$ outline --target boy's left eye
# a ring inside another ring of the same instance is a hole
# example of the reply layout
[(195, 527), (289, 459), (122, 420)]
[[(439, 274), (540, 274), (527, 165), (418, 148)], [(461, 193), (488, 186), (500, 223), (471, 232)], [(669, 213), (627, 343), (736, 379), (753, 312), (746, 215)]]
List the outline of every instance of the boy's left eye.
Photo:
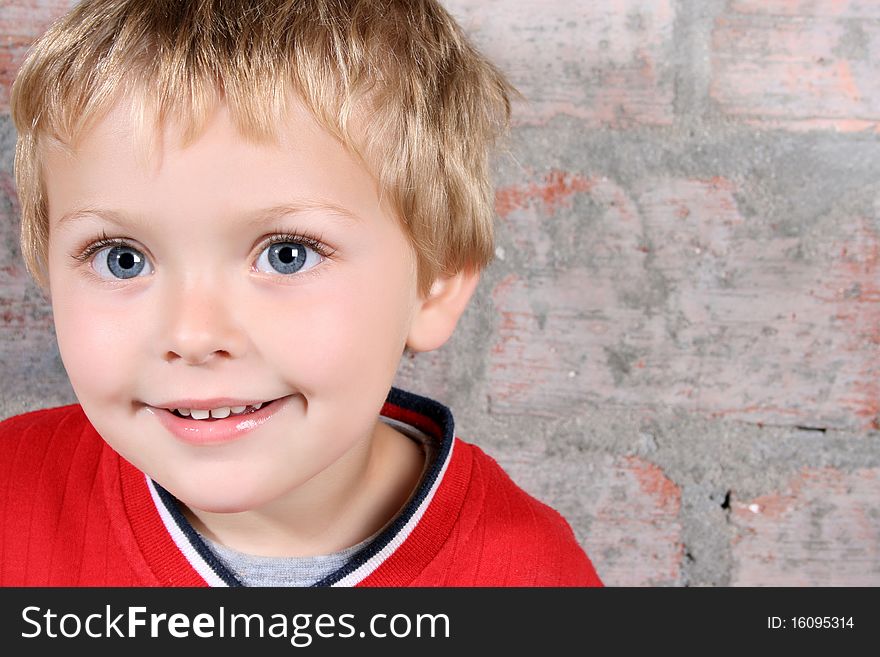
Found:
[(255, 264), (257, 270), (266, 273), (275, 273), (287, 275), (297, 273), (313, 267), (320, 263), (322, 258), (315, 250), (303, 244), (294, 242), (285, 241), (271, 244), (261, 252)]

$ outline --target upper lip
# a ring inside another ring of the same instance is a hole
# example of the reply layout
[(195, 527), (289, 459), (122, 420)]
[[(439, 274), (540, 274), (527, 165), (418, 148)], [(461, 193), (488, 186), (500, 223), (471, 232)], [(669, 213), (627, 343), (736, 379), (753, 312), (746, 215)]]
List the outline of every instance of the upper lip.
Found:
[(260, 403), (264, 404), (275, 400), (272, 398), (250, 398), (246, 399), (227, 397), (218, 397), (207, 399), (183, 399), (164, 402), (152, 405), (155, 407), (172, 410), (182, 408), (186, 409), (205, 410), (210, 410), (225, 407), (248, 406)]

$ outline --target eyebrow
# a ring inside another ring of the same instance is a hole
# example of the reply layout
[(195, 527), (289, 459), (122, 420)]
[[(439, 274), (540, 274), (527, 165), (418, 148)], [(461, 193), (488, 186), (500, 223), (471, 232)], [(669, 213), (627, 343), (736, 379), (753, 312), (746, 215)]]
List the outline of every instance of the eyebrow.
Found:
[[(289, 203), (269, 207), (246, 213), (242, 216), (241, 221), (243, 225), (253, 226), (277, 221), (288, 215), (300, 215), (315, 212), (321, 212), (328, 218), (346, 226), (353, 226), (363, 221), (360, 216), (340, 205), (333, 202), (305, 199)], [(63, 215), (58, 221), (59, 226), (94, 217), (103, 219), (122, 227), (127, 227), (133, 224), (141, 223), (146, 221), (143, 217), (126, 215), (126, 213), (110, 209), (97, 207), (86, 207), (73, 210)]]
[(292, 203), (284, 204), (258, 210), (245, 215), (244, 222), (251, 225), (267, 223), (278, 220), (288, 215), (297, 215), (312, 212), (320, 212), (344, 225), (354, 225), (363, 222), (362, 218), (357, 214), (338, 204), (326, 201), (310, 200), (302, 200)]

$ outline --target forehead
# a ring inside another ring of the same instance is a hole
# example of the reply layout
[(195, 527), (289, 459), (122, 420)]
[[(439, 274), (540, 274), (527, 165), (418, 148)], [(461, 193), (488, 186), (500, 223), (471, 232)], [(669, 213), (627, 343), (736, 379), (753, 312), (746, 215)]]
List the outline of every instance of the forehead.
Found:
[(289, 203), (300, 200), (331, 203), (349, 209), (352, 214), (378, 220), (387, 217), (389, 209), (384, 205), (377, 181), (354, 154), (322, 127), (300, 103), (290, 102), (271, 139), (257, 139), (243, 135), (225, 104), (219, 104), (192, 140), (185, 139), (190, 125), (177, 122), (155, 123), (146, 119), (132, 102), (119, 101), (70, 145), (46, 144), (43, 148), (43, 171), (51, 222), (79, 207), (90, 205), (132, 207), (141, 213), (160, 216), (223, 211), (246, 212), (254, 206)]

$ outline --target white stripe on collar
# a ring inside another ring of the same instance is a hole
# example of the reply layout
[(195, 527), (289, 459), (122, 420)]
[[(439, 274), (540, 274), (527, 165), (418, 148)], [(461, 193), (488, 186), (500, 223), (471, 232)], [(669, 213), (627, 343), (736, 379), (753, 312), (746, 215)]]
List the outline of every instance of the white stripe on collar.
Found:
[(420, 521), (431, 502), (444, 477), (447, 468), (451, 460), (454, 447), (454, 441), (449, 450), (445, 461), (431, 488), (421, 503), (407, 522), (379, 552), (351, 573), (332, 585), (336, 587), (355, 586), (377, 570), (403, 543), (409, 536)]
[(145, 476), (154, 505), (172, 539), (191, 565), (208, 584), (213, 587), (224, 587), (229, 586), (217, 574), (213, 569), (195, 549), (176, 522), (160, 498), (153, 482), (149, 477)]

